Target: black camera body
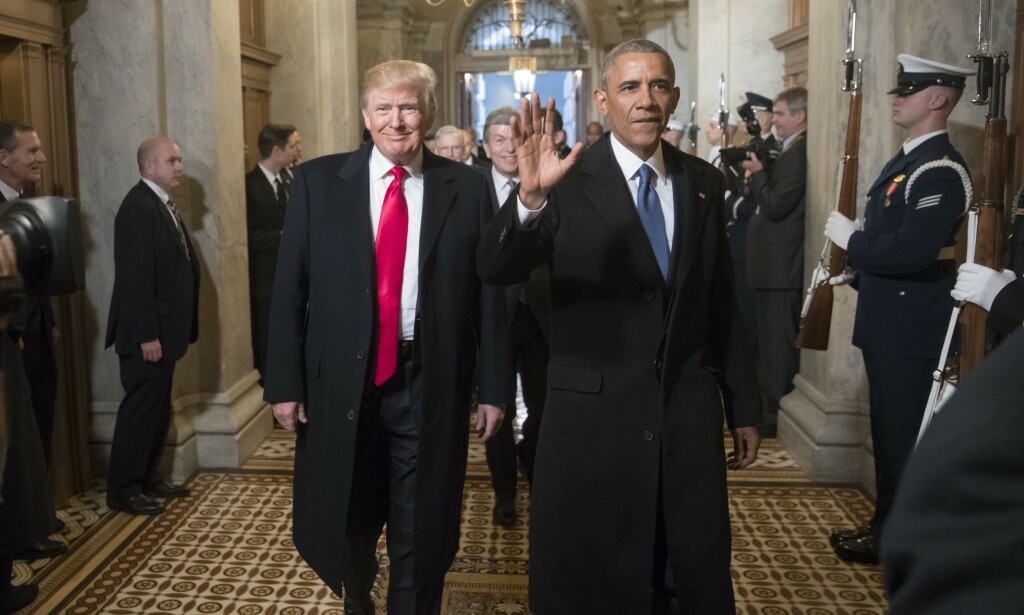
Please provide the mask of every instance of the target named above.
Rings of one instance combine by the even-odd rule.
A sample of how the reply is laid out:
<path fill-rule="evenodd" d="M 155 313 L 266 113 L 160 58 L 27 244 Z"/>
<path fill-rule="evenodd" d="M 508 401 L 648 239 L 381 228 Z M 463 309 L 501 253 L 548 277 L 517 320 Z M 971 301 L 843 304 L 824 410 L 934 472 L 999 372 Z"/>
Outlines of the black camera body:
<path fill-rule="evenodd" d="M 75 293 L 85 288 L 84 260 L 79 203 L 73 199 L 58 197 L 36 197 L 0 204 L 0 234 L 10 235 L 15 247 L 19 271 L 23 279 L 24 292 L 31 296 L 46 296 Z"/>
<path fill-rule="evenodd" d="M 720 153 L 723 163 L 729 166 L 737 166 L 748 159 L 748 153 L 754 153 L 765 167 L 766 172 L 770 173 L 776 157 L 767 143 L 761 136 L 761 127 L 754 111 L 749 103 L 745 103 L 736 109 L 745 124 L 747 132 L 750 136 L 750 140 L 742 147 L 723 148 Z"/>

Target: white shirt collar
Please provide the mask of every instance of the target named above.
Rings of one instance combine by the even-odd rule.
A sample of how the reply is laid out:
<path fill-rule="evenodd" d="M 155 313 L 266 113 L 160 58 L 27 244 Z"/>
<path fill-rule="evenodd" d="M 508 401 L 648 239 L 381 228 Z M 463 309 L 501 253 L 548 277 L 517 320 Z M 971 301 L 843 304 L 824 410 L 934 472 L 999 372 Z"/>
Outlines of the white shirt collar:
<path fill-rule="evenodd" d="M 142 178 L 142 181 L 146 183 L 156 194 L 165 205 L 170 199 L 170 197 L 166 191 L 161 187 L 155 183 L 145 178 Z"/>
<path fill-rule="evenodd" d="M 389 174 L 396 165 L 389 160 L 374 146 L 371 149 L 369 164 L 369 171 L 371 180 L 378 180 Z M 422 181 L 423 174 L 422 170 L 423 164 L 423 148 L 421 147 L 415 158 L 409 164 L 404 166 L 411 179 Z"/>
<path fill-rule="evenodd" d="M 927 140 L 933 137 L 948 132 L 944 129 L 939 129 L 941 130 L 934 131 L 909 140 L 905 141 L 903 145 L 904 156 L 908 154 L 915 148 Z"/>
<path fill-rule="evenodd" d="M 490 171 L 494 185 L 500 193 L 510 179 L 518 185 L 519 181 L 518 176 L 510 178 L 505 176 L 498 171 L 494 165 L 492 165 Z"/>
<path fill-rule="evenodd" d="M 261 170 L 271 185 L 276 188 L 275 182 L 279 180 L 279 175 L 272 174 L 262 163 L 263 162 L 258 162 L 258 166 Z"/>
<path fill-rule="evenodd" d="M 661 141 L 660 139 L 656 150 L 648 160 L 642 160 L 618 141 L 613 131 L 611 135 L 611 142 L 613 153 L 626 179 L 629 180 L 635 176 L 642 165 L 646 164 L 654 170 L 659 179 L 665 179 L 667 175 L 664 159 Z"/>
<path fill-rule="evenodd" d="M 19 199 L 21 196 L 20 192 L 19 192 L 1 180 L 0 181 L 0 193 L 2 193 L 6 201 L 10 202 Z"/>

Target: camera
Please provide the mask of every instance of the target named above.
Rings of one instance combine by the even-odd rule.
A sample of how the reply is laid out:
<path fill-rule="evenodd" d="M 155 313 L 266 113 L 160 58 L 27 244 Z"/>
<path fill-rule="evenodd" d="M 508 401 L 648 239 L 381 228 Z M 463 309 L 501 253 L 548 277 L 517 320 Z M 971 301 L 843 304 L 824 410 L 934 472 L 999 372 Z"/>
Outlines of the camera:
<path fill-rule="evenodd" d="M 19 272 L 23 280 L 24 293 L 31 296 L 44 296 L 74 293 L 83 290 L 85 285 L 84 262 L 79 203 L 73 199 L 58 197 L 36 197 L 0 204 L 0 235 L 10 235 L 15 248 Z M 0 294 L 11 292 L 6 289 L 0 289 Z"/>
<path fill-rule="evenodd" d="M 723 163 L 729 166 L 737 166 L 748 159 L 748 153 L 754 153 L 765 167 L 766 172 L 770 172 L 777 156 L 761 136 L 761 126 L 752 107 L 749 103 L 745 103 L 737 108 L 738 113 L 745 123 L 746 130 L 751 139 L 742 147 L 723 148 L 720 153 Z"/>

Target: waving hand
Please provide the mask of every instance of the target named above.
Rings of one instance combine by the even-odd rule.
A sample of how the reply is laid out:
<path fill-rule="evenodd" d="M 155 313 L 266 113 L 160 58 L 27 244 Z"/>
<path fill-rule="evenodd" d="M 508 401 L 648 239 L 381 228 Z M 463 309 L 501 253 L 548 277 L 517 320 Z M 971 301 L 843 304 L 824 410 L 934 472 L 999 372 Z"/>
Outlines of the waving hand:
<path fill-rule="evenodd" d="M 582 143 L 576 143 L 568 156 L 564 160 L 559 158 L 553 137 L 554 99 L 549 97 L 543 116 L 540 112 L 539 97 L 538 93 L 532 93 L 529 100 L 522 98 L 520 118 L 512 118 L 509 124 L 518 155 L 520 182 L 519 196 L 525 206 L 532 210 L 537 209 L 546 201 L 548 192 L 562 179 L 577 160 L 582 149 Z"/>

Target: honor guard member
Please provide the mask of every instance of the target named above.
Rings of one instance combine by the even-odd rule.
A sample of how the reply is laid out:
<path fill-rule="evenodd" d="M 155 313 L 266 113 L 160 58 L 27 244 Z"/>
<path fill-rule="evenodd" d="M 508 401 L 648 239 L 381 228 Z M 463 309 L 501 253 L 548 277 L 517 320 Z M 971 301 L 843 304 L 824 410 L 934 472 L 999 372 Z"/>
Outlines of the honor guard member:
<path fill-rule="evenodd" d="M 1014 200 L 1011 216 L 1010 234 L 1007 239 L 1008 249 L 1006 268 L 999 271 L 974 263 L 965 263 L 960 267 L 954 289 L 951 294 L 955 300 L 973 302 L 989 312 L 988 323 L 1000 333 L 1008 334 L 1021 327 L 1024 321 L 1024 270 L 1024 186 L 1022 184 Z"/>
<path fill-rule="evenodd" d="M 829 281 L 834 285 L 853 282 L 859 292 L 852 343 L 862 350 L 868 381 L 877 496 L 875 514 L 868 525 L 854 530 L 834 530 L 829 538 L 838 556 L 847 561 L 877 564 L 880 537 L 905 463 L 914 447 L 953 304 L 949 295 L 957 273 L 954 258 L 955 235 L 961 224 L 970 180 L 962 157 L 951 144 L 946 129 L 947 119 L 963 93 L 965 78 L 975 71 L 900 53 L 896 87 L 891 90 L 893 123 L 907 131 L 907 140 L 870 186 L 863 224 L 833 212 L 825 225 L 825 235 L 848 253 L 848 264 L 857 273 L 838 276 Z"/>
<path fill-rule="evenodd" d="M 761 128 L 761 136 L 766 143 L 770 154 L 770 158 L 772 162 L 777 158 L 782 148 L 781 143 L 775 137 L 772 131 L 773 121 L 773 101 L 769 98 L 754 92 L 747 91 L 745 94 L 746 101 L 754 112 L 755 116 Z"/>

